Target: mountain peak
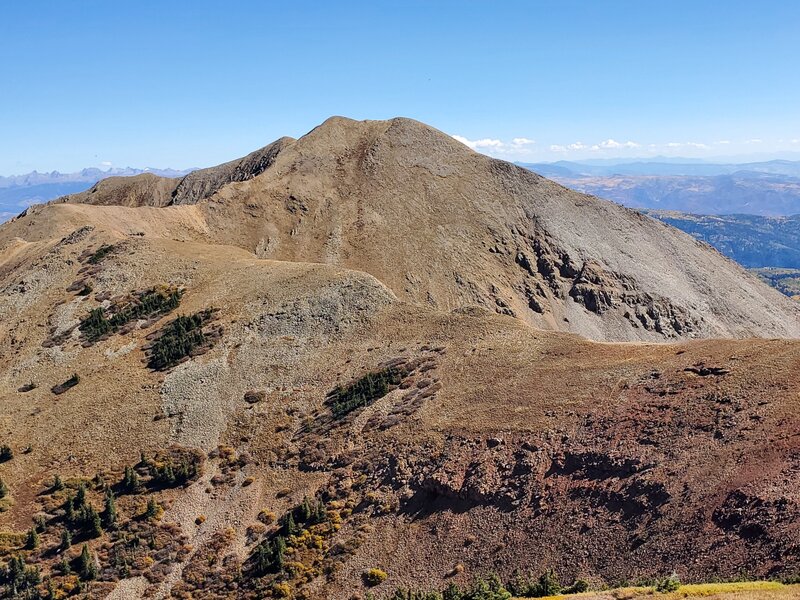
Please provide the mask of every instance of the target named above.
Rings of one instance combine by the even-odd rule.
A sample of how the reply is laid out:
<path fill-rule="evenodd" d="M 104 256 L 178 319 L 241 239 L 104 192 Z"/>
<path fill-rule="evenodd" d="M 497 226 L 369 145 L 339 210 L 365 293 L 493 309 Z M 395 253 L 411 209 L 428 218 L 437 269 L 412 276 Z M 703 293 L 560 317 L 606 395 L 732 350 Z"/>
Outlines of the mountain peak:
<path fill-rule="evenodd" d="M 264 259 L 333 263 L 373 274 L 404 300 L 446 310 L 475 305 L 518 318 L 538 328 L 569 331 L 598 340 L 660 340 L 691 337 L 726 336 L 800 336 L 797 305 L 753 278 L 732 262 L 683 233 L 627 208 L 567 189 L 512 164 L 478 154 L 439 130 L 409 118 L 359 121 L 334 116 L 298 139 L 282 138 L 242 158 L 177 179 L 156 178 L 107 180 L 89 192 L 68 198 L 69 202 L 134 206 L 196 205 L 215 222 L 216 231 L 208 234 L 241 247 Z"/>

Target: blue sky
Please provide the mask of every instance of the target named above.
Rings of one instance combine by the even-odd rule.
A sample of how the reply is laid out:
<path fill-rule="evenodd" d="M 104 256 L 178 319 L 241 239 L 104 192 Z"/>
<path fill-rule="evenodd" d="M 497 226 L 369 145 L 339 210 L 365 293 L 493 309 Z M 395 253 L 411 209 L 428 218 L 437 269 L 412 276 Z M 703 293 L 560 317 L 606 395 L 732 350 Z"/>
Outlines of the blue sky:
<path fill-rule="evenodd" d="M 360 119 L 406 116 L 422 120 L 488 153 L 515 160 L 548 160 L 630 156 L 777 156 L 800 148 L 800 2 L 555 0 L 546 2 L 455 1 L 369 2 L 119 2 L 27 0 L 0 4 L 0 176 L 37 169 L 69 171 L 92 165 L 172 167 L 208 166 L 240 156 L 283 135 L 300 136 L 334 113 Z"/>

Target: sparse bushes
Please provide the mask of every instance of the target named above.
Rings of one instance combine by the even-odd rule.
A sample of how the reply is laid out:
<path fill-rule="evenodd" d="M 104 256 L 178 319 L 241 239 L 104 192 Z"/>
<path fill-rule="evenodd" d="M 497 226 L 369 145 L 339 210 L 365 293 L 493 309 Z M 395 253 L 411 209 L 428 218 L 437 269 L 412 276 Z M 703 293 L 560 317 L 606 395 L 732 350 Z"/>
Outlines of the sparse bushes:
<path fill-rule="evenodd" d="M 0 499 L 1 499 L 5 498 L 8 494 L 8 487 L 6 483 L 4 482 L 2 478 L 0 478 Z"/>
<path fill-rule="evenodd" d="M 364 572 L 362 576 L 367 586 L 373 587 L 378 585 L 382 583 L 387 579 L 388 575 L 386 572 L 378 568 L 372 568 L 365 572 Z"/>

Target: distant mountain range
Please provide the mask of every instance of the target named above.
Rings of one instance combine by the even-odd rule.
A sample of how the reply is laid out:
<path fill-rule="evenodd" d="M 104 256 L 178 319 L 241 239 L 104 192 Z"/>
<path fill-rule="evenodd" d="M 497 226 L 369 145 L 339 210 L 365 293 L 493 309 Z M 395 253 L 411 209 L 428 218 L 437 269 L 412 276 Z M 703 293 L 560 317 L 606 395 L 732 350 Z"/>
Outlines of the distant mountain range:
<path fill-rule="evenodd" d="M 147 173 L 165 177 L 180 177 L 194 170 L 152 169 L 137 169 L 128 167 L 103 170 L 96 168 L 89 168 L 73 173 L 61 173 L 57 171 L 42 173 L 35 171 L 26 174 L 4 177 L 0 176 L 0 223 L 23 211 L 28 205 L 45 202 L 64 195 L 76 193 L 86 190 L 100 180 L 115 176 L 130 176 Z"/>
<path fill-rule="evenodd" d="M 752 215 L 697 215 L 666 211 L 644 211 L 649 215 L 669 224 L 711 245 L 721 252 L 748 268 L 769 267 L 800 268 L 800 215 L 784 217 L 764 217 Z"/>
<path fill-rule="evenodd" d="M 671 225 L 714 247 L 725 255 L 751 270 L 767 283 L 787 295 L 794 297 L 800 296 L 800 215 L 784 217 L 764 217 L 752 215 L 696 215 L 667 211 L 643 211 L 648 215 Z"/>
<path fill-rule="evenodd" d="M 787 215 L 800 213 L 800 161 L 775 160 L 766 162 L 735 164 L 637 162 L 610 165 L 577 163 L 565 161 L 553 163 L 521 164 L 527 168 L 571 188 L 621 203 L 627 206 L 644 209 L 673 210 L 698 214 L 753 214 L 767 216 Z"/>
<path fill-rule="evenodd" d="M 578 177 L 636 175 L 659 176 L 712 176 L 736 174 L 770 174 L 800 177 L 800 161 L 778 160 L 744 163 L 673 162 L 674 161 L 640 161 L 607 163 L 559 161 L 551 163 L 521 163 L 519 164 L 547 177 L 556 176 Z"/>

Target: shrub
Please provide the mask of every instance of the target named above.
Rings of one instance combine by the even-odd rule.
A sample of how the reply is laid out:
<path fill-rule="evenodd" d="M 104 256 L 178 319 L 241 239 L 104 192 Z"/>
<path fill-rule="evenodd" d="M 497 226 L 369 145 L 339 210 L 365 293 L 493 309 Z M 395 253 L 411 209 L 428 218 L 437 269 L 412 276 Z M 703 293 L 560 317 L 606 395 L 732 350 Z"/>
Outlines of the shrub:
<path fill-rule="evenodd" d="M 2 445 L 0 448 L 0 462 L 4 462 L 13 459 L 13 452 L 9 445 Z"/>
<path fill-rule="evenodd" d="M 45 531 L 47 525 L 45 515 L 39 514 L 34 516 L 33 521 L 37 532 L 41 533 Z"/>
<path fill-rule="evenodd" d="M 5 498 L 8 494 L 8 487 L 5 483 L 1 477 L 0 479 L 0 499 L 1 499 Z"/>
<path fill-rule="evenodd" d="M 677 591 L 680 587 L 680 580 L 676 574 L 673 574 L 669 577 L 665 578 L 658 581 L 655 586 L 655 590 L 660 593 L 667 593 Z"/>
<path fill-rule="evenodd" d="M 580 578 L 575 580 L 572 585 L 565 589 L 562 593 L 569 594 L 574 594 L 581 593 L 589 591 L 590 585 L 588 581 Z"/>
<path fill-rule="evenodd" d="M 378 568 L 371 568 L 363 574 L 363 578 L 366 584 L 371 587 L 376 586 L 382 583 L 387 579 L 388 575 L 386 572 Z"/>

